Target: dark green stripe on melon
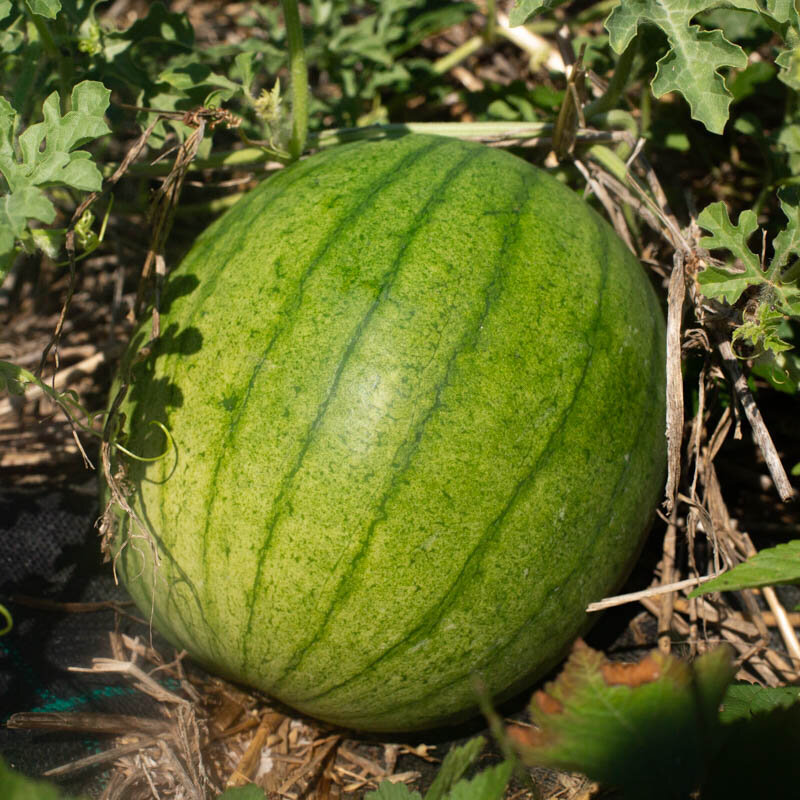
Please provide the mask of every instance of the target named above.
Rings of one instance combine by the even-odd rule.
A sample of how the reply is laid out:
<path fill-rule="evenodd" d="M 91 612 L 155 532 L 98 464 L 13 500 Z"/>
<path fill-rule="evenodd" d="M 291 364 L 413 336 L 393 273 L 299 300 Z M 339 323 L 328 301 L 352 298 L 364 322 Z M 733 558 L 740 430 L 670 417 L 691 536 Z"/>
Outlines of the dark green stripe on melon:
<path fill-rule="evenodd" d="M 159 448 L 147 420 L 167 423 L 178 446 L 175 456 L 153 465 L 129 465 L 136 491 L 134 507 L 165 548 L 154 586 L 146 549 L 126 548 L 121 562 L 129 587 L 143 609 L 154 594 L 157 627 L 212 668 L 261 688 L 313 715 L 357 728 L 393 730 L 425 727 L 472 707 L 470 672 L 479 669 L 493 692 L 509 691 L 549 667 L 586 623 L 584 605 L 613 588 L 630 564 L 659 493 L 663 458 L 663 320 L 654 295 L 638 264 L 604 222 L 563 185 L 508 154 L 470 143 L 415 135 L 337 148 L 290 167 L 252 192 L 203 236 L 169 282 L 176 288 L 161 324 L 167 335 L 152 357 L 135 369 L 136 383 L 127 406 L 133 449 Z"/>

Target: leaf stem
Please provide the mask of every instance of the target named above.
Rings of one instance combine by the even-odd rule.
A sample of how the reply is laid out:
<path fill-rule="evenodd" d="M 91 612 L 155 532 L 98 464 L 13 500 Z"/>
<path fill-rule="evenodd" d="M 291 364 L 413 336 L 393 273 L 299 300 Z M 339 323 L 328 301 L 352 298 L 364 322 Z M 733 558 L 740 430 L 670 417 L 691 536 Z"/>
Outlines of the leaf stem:
<path fill-rule="evenodd" d="M 616 107 L 623 93 L 628 81 L 637 48 L 638 36 L 634 38 L 619 57 L 612 77 L 604 94 L 584 107 L 584 115 L 587 122 L 596 115 L 610 111 Z"/>
<path fill-rule="evenodd" d="M 309 97 L 308 76 L 297 0 L 281 0 L 288 40 L 291 82 L 290 87 L 292 99 L 292 131 L 289 149 L 292 160 L 298 159 L 305 149 L 308 127 L 308 115 Z"/>
<path fill-rule="evenodd" d="M 479 50 L 486 44 L 486 40 L 483 35 L 477 35 L 472 37 L 462 44 L 433 63 L 432 68 L 433 73 L 437 75 L 441 75 L 445 74 L 464 60 Z"/>
<path fill-rule="evenodd" d="M 785 285 L 800 280 L 800 258 L 792 264 L 788 266 L 780 277 L 781 283 Z"/>
<path fill-rule="evenodd" d="M 70 80 L 72 73 L 72 65 L 71 60 L 64 59 L 45 19 L 39 14 L 33 11 L 27 2 L 23 2 L 22 6 L 26 15 L 30 20 L 37 32 L 43 49 L 47 55 L 55 64 L 59 79 L 59 93 L 62 103 L 69 103 L 70 96 L 69 92 Z"/>
<path fill-rule="evenodd" d="M 486 42 L 489 43 L 493 42 L 496 34 L 497 20 L 497 5 L 496 0 L 486 0 L 486 20 L 483 32 L 483 36 Z"/>

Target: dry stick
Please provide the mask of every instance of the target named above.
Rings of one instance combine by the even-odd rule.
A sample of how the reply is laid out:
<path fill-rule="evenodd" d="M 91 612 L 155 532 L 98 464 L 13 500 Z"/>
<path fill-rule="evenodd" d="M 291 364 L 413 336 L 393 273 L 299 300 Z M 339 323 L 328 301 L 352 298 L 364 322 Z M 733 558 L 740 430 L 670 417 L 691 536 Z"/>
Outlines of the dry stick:
<path fill-rule="evenodd" d="M 630 236 L 624 217 L 619 209 L 614 203 L 603 185 L 595 180 L 589 169 L 578 159 L 573 159 L 573 162 L 585 179 L 604 207 L 612 221 L 615 229 L 620 236 L 625 242 L 631 252 L 635 254 L 636 251 Z"/>
<path fill-rule="evenodd" d="M 668 513 L 673 511 L 681 472 L 681 446 L 683 438 L 684 413 L 683 392 L 683 383 L 681 367 L 681 329 L 685 291 L 684 253 L 680 250 L 676 250 L 669 285 L 666 353 L 667 383 L 667 408 L 666 435 L 668 446 L 668 471 L 666 487 L 666 506 Z M 674 550 L 674 530 L 673 532 L 673 552 Z"/>
<path fill-rule="evenodd" d="M 757 443 L 763 455 L 781 500 L 787 502 L 795 496 L 795 492 L 789 481 L 769 432 L 757 407 L 754 398 L 747 385 L 746 379 L 740 368 L 732 349 L 731 343 L 727 337 L 714 330 L 718 348 L 733 383 L 734 389 L 747 417 Z"/>
<path fill-rule="evenodd" d="M 754 650 L 751 645 L 743 641 L 739 635 L 732 631 L 722 628 L 720 634 L 741 654 L 747 654 L 748 658 Z M 757 672 L 768 686 L 777 686 L 780 682 L 772 671 L 761 663 L 751 661 L 750 666 Z M 657 617 L 659 612 L 659 603 L 652 598 L 645 597 L 639 601 L 650 613 Z M 681 617 L 676 617 L 674 622 L 677 632 L 688 637 L 691 633 L 690 627 Z M 760 649 L 764 643 L 760 643 L 756 649 Z"/>
<path fill-rule="evenodd" d="M 318 743 L 318 750 L 303 766 L 291 773 L 278 790 L 278 795 L 285 795 L 295 784 L 304 783 L 302 788 L 303 794 L 308 787 L 319 775 L 341 740 L 340 735 L 334 735 Z"/>
<path fill-rule="evenodd" d="M 655 596 L 665 594 L 686 588 L 694 587 L 711 580 L 718 576 L 714 574 L 687 579 L 666 585 L 656 586 L 643 590 L 611 597 L 589 604 L 586 609 L 587 612 L 599 611 L 604 609 L 638 601 Z"/>
<path fill-rule="evenodd" d="M 204 137 L 205 125 L 204 120 L 199 120 L 196 128 L 188 138 L 177 149 L 177 154 L 171 170 L 164 180 L 157 193 L 150 212 L 153 229 L 150 245 L 142 271 L 133 310 L 134 317 L 138 317 L 143 300 L 146 285 L 158 257 L 163 257 L 163 249 L 173 223 L 176 208 L 188 168 L 193 160 Z M 158 332 L 158 311 L 157 304 L 154 308 L 154 330 Z M 160 285 L 157 280 L 156 291 L 160 291 Z"/>
<path fill-rule="evenodd" d="M 661 572 L 661 580 L 662 586 L 669 586 L 674 580 L 677 531 L 677 507 L 672 506 L 671 517 L 664 539 Z M 658 625 L 658 647 L 664 654 L 669 654 L 671 650 L 670 628 L 674 610 L 673 605 L 674 593 L 670 592 L 663 599 L 659 606 Z"/>
<path fill-rule="evenodd" d="M 120 757 L 137 752 L 156 743 L 157 739 L 151 738 L 128 744 L 123 745 L 70 762 L 43 772 L 43 777 L 57 778 L 66 776 L 74 773 L 110 762 L 116 761 Z"/>
<path fill-rule="evenodd" d="M 32 729 L 52 731 L 70 731 L 101 734 L 163 736 L 169 732 L 168 723 L 164 720 L 124 715 L 77 712 L 21 712 L 12 715 L 5 724 L 10 729 Z"/>
<path fill-rule="evenodd" d="M 262 716 L 258 728 L 226 784 L 226 788 L 245 786 L 251 781 L 257 767 L 261 752 L 269 735 L 276 726 L 275 714 L 267 713 Z"/>
<path fill-rule="evenodd" d="M 783 606 L 782 606 L 773 587 L 762 587 L 762 593 L 770 608 L 774 616 L 778 628 L 793 662 L 794 662 L 795 672 L 800 674 L 800 642 Z"/>
<path fill-rule="evenodd" d="M 758 629 L 754 624 L 745 620 L 741 613 L 725 608 L 723 613 L 715 607 L 703 597 L 690 598 L 696 602 L 696 608 L 702 609 L 704 621 L 727 627 L 745 636 L 752 637 L 758 637 Z M 681 614 L 690 614 L 690 605 L 688 600 L 682 597 L 675 597 L 674 602 L 674 608 Z"/>
<path fill-rule="evenodd" d="M 626 186 L 619 181 L 612 175 L 601 168 L 596 174 L 596 179 L 616 194 L 622 202 L 632 207 L 636 212 L 653 230 L 664 238 L 670 245 L 674 244 L 671 238 L 667 236 L 663 225 L 659 224 L 659 220 L 649 207 L 631 193 Z"/>
<path fill-rule="evenodd" d="M 58 366 L 58 346 L 71 299 L 73 295 L 77 279 L 77 271 L 75 267 L 75 255 L 74 228 L 81 218 L 84 212 L 93 204 L 95 200 L 115 185 L 128 169 L 130 165 L 138 156 L 145 145 L 159 119 L 156 119 L 143 133 L 130 149 L 116 170 L 108 180 L 102 192 L 93 192 L 89 194 L 74 212 L 66 235 L 65 244 L 68 256 L 70 268 L 70 280 L 66 296 L 53 335 L 43 351 L 36 374 L 40 375 L 46 363 L 50 350 L 56 347 L 56 366 Z"/>
<path fill-rule="evenodd" d="M 94 658 L 92 668 L 68 667 L 69 671 L 74 672 L 97 673 L 117 673 L 129 675 L 137 681 L 134 685 L 161 702 L 169 702 L 181 706 L 189 705 L 189 701 L 164 688 L 140 668 L 131 662 L 127 662 L 104 658 Z"/>
<path fill-rule="evenodd" d="M 724 436 L 716 436 L 722 426 L 718 426 L 706 454 L 705 465 L 706 501 L 712 516 L 718 519 L 722 530 L 726 532 L 727 538 L 745 559 L 751 557 L 758 552 L 747 534 L 736 531 L 723 497 L 713 461 L 716 450 L 721 444 Z M 794 631 L 785 616 L 785 612 L 773 590 L 769 586 L 764 595 L 777 619 L 784 612 L 779 628 L 790 656 L 798 662 L 794 668 L 788 664 L 774 651 L 768 650 L 768 657 L 772 664 L 787 676 L 800 673 L 800 644 Z M 769 641 L 769 633 L 752 589 L 744 589 L 740 594 L 763 640 Z M 736 552 L 727 552 L 728 562 L 735 563 Z M 725 431 L 731 426 L 728 422 Z"/>

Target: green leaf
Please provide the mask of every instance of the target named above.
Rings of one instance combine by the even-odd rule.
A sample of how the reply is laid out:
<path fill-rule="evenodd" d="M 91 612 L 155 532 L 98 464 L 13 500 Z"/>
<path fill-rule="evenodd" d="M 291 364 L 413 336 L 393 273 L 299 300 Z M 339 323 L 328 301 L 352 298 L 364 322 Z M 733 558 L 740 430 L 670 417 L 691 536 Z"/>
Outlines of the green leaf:
<path fill-rule="evenodd" d="M 747 57 L 742 48 L 728 41 L 720 30 L 704 31 L 697 25 L 689 25 L 692 18 L 702 11 L 717 4 L 712 0 L 623 0 L 609 15 L 605 23 L 613 49 L 620 55 L 635 36 L 640 23 L 649 22 L 661 28 L 667 36 L 670 46 L 668 53 L 658 61 L 656 75 L 651 85 L 656 98 L 672 91 L 680 92 L 689 103 L 692 117 L 701 122 L 713 133 L 722 133 L 728 118 L 732 97 L 719 70 L 727 66 L 743 69 L 747 66 Z"/>
<path fill-rule="evenodd" d="M 29 186 L 60 184 L 83 190 L 98 190 L 102 183 L 102 175 L 87 153 L 75 149 L 110 131 L 103 117 L 111 93 L 100 83 L 86 80 L 74 87 L 72 94 L 72 110 L 61 116 L 58 94 L 54 91 L 42 104 L 44 121 L 30 126 L 18 138 L 22 158 L 22 163 L 16 161 L 12 150 L 0 150 L 0 170 L 6 179 L 11 191 L 15 192 Z M 0 123 L 8 130 L 8 109 L 0 106 Z"/>
<path fill-rule="evenodd" d="M 796 47 L 781 51 L 776 58 L 775 62 L 780 68 L 778 75 L 779 79 L 788 86 L 796 91 L 800 91 L 800 48 Z"/>
<path fill-rule="evenodd" d="M 768 13 L 779 23 L 786 23 L 797 20 L 797 12 L 794 6 L 793 0 L 765 0 L 764 4 Z"/>
<path fill-rule="evenodd" d="M 462 746 L 451 749 L 444 759 L 437 775 L 425 796 L 425 800 L 441 800 L 479 756 L 486 743 L 484 737 L 475 737 Z"/>
<path fill-rule="evenodd" d="M 710 249 L 727 249 L 743 264 L 743 271 L 735 272 L 725 268 L 710 267 L 698 274 L 698 281 L 706 297 L 726 299 L 729 304 L 735 303 L 748 286 L 764 283 L 765 276 L 760 267 L 758 257 L 749 249 L 748 240 L 758 227 L 756 215 L 750 210 L 742 211 L 735 226 L 730 220 L 724 203 L 720 201 L 712 204 L 703 209 L 697 219 L 698 225 L 712 234 L 699 240 L 701 245 Z"/>
<path fill-rule="evenodd" d="M 551 10 L 563 4 L 567 0 L 517 0 L 509 15 L 509 23 L 511 27 L 519 26 L 524 24 L 533 17 L 540 13 Z"/>
<path fill-rule="evenodd" d="M 694 589 L 689 596 L 693 597 L 713 592 L 739 590 L 745 588 L 755 588 L 787 584 L 800 584 L 800 538 L 760 551 L 745 562 Z"/>
<path fill-rule="evenodd" d="M 755 714 L 766 713 L 780 707 L 786 708 L 800 701 L 800 687 L 792 686 L 770 688 L 752 684 L 739 683 L 730 685 L 725 695 L 720 712 L 720 722 L 728 723 L 741 719 L 748 719 Z"/>
<path fill-rule="evenodd" d="M 266 794 L 264 790 L 254 784 L 250 784 L 246 786 L 230 788 L 218 795 L 217 800 L 266 800 Z"/>
<path fill-rule="evenodd" d="M 0 197 L 0 225 L 9 229 L 15 237 L 21 236 L 26 229 L 28 219 L 35 219 L 48 224 L 54 221 L 56 213 L 54 206 L 41 190 L 35 187 L 27 186 L 11 194 Z"/>
<path fill-rule="evenodd" d="M 780 269 L 788 262 L 791 256 L 800 257 L 800 187 L 790 186 L 779 190 L 778 195 L 782 211 L 787 219 L 787 225 L 773 240 L 774 253 L 769 270 L 771 274 L 778 274 Z"/>
<path fill-rule="evenodd" d="M 725 647 L 713 650 L 689 665 L 655 650 L 639 664 L 609 663 L 602 654 L 579 642 L 574 649 L 559 677 L 534 696 L 530 714 L 539 731 L 526 731 L 524 742 L 519 736 L 521 756 L 529 764 L 578 771 L 605 784 L 620 788 L 626 798 L 684 798 L 697 787 L 704 773 L 704 761 L 715 748 L 717 708 L 734 673 L 731 652 Z"/>
<path fill-rule="evenodd" d="M 48 782 L 30 779 L 12 770 L 0 758 L 0 796 L 5 800 L 68 800 L 67 796 L 61 793 L 58 787 Z"/>
<path fill-rule="evenodd" d="M 462 780 L 457 783 L 447 797 L 447 800 L 500 800 L 503 796 L 507 785 L 513 771 L 514 765 L 513 761 L 506 761 L 493 767 L 486 769 L 470 780 Z"/>
<path fill-rule="evenodd" d="M 741 798 L 787 798 L 796 795 L 796 788 L 800 779 L 800 703 L 794 702 L 786 708 L 780 703 L 767 712 L 754 713 L 747 718 L 741 718 L 721 726 L 722 742 L 710 764 L 702 795 L 703 800 L 737 800 Z"/>
<path fill-rule="evenodd" d="M 412 792 L 404 783 L 395 783 L 385 780 L 380 783 L 377 791 L 368 792 L 365 796 L 365 800 L 422 800 L 421 796 L 417 791 Z"/>
<path fill-rule="evenodd" d="M 61 4 L 60 0 L 26 0 L 31 11 L 35 14 L 51 19 L 55 19 L 58 13 L 61 9 Z"/>
<path fill-rule="evenodd" d="M 13 137 L 16 125 L 17 117 L 16 113 L 12 106 L 4 97 L 0 96 L 0 154 L 13 155 Z"/>

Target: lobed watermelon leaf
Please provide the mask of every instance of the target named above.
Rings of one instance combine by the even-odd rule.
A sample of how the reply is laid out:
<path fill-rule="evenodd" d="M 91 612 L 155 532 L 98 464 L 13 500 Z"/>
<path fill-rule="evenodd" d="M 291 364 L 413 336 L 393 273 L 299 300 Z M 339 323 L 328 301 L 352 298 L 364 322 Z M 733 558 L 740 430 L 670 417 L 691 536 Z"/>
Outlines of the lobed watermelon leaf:
<path fill-rule="evenodd" d="M 522 25 L 539 13 L 545 12 L 553 9 L 563 4 L 567 0 L 517 0 L 509 15 L 509 22 L 512 27 Z"/>
<path fill-rule="evenodd" d="M 51 19 L 55 19 L 62 6 L 60 0 L 26 0 L 28 6 L 33 13 Z"/>
<path fill-rule="evenodd" d="M 712 234 L 701 239 L 700 244 L 711 249 L 727 250 L 736 258 L 736 266 L 709 267 L 698 274 L 697 281 L 704 295 L 734 304 L 749 290 L 754 292 L 755 308 L 744 309 L 742 322 L 733 332 L 732 341 L 744 341 L 753 346 L 756 356 L 767 356 L 769 371 L 777 370 L 779 379 L 769 379 L 778 388 L 789 388 L 793 385 L 789 359 L 778 357 L 793 347 L 785 338 L 790 335 L 785 323 L 787 317 L 800 316 L 800 285 L 787 266 L 800 255 L 800 194 L 794 186 L 779 192 L 779 199 L 788 223 L 773 241 L 774 255 L 768 267 L 763 270 L 759 258 L 750 248 L 748 241 L 758 228 L 757 218 L 752 210 L 742 211 L 736 224 L 731 221 L 723 202 L 716 202 L 703 209 L 697 220 L 699 226 Z"/>
<path fill-rule="evenodd" d="M 667 36 L 671 49 L 657 62 L 657 72 L 651 84 L 654 95 L 660 97 L 669 92 L 676 91 L 682 94 L 689 103 L 692 118 L 702 122 L 708 130 L 714 133 L 723 133 L 732 97 L 719 70 L 726 66 L 744 69 L 747 65 L 747 57 L 742 48 L 728 41 L 720 30 L 704 31 L 697 25 L 689 25 L 694 16 L 717 3 L 706 0 L 625 0 L 612 11 L 605 24 L 610 36 L 610 44 L 617 53 L 622 53 L 634 37 L 641 23 L 648 22 L 659 27 Z M 745 3 L 745 7 L 753 9 L 753 3 Z"/>
<path fill-rule="evenodd" d="M 100 190 L 103 176 L 87 151 L 81 149 L 84 145 L 110 132 L 103 116 L 109 104 L 110 91 L 97 81 L 83 81 L 74 87 L 71 96 L 71 109 L 62 115 L 58 94 L 54 92 L 45 100 L 42 109 L 43 121 L 29 126 L 17 137 L 18 116 L 6 98 L 0 97 L 0 172 L 5 182 L 4 192 L 0 197 L 0 281 L 21 248 L 41 243 L 29 228 L 29 221 L 34 220 L 48 224 L 54 221 L 56 214 L 55 208 L 44 190 L 52 186 L 64 186 L 83 191 Z"/>

